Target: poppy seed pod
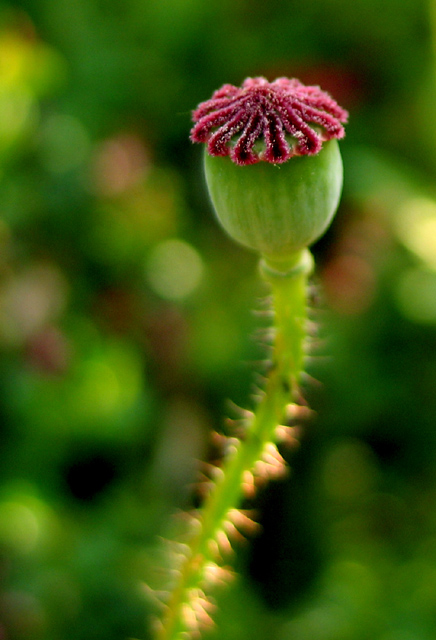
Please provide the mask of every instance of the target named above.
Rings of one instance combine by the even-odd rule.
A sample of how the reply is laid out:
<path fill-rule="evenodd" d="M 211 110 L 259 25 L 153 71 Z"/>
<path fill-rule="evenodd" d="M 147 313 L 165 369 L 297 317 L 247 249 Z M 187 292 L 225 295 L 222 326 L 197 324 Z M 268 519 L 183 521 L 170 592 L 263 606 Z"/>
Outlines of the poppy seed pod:
<path fill-rule="evenodd" d="M 227 84 L 214 93 L 211 99 L 199 105 L 193 114 L 195 124 L 191 132 L 191 141 L 206 143 L 204 167 L 209 193 L 219 221 L 230 236 L 239 243 L 269 256 L 282 256 L 294 253 L 310 245 L 322 235 L 330 223 L 337 208 L 342 188 L 343 168 L 337 140 L 344 136 L 343 124 L 349 115 L 327 94 L 318 87 L 306 87 L 297 80 L 280 78 L 271 83 L 263 78 L 247 78 L 240 89 Z"/>
<path fill-rule="evenodd" d="M 206 180 L 211 200 L 218 218 L 225 231 L 236 241 L 265 255 L 280 255 L 293 253 L 309 246 L 323 234 L 334 216 L 342 189 L 342 162 L 337 140 L 327 142 L 317 155 L 296 157 L 283 165 L 277 166 L 265 162 L 243 167 L 236 165 L 227 157 L 212 157 L 206 151 L 204 160 Z"/>

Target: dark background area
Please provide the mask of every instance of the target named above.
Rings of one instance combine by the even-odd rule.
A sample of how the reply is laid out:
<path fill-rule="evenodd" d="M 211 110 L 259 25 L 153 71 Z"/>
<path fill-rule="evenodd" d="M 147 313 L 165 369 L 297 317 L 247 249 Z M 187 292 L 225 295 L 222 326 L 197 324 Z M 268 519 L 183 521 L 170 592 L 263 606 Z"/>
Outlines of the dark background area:
<path fill-rule="evenodd" d="M 31 0 L 0 4 L 0 640 L 145 640 L 152 637 L 152 620 L 157 611 L 149 586 L 166 586 L 161 574 L 175 549 L 161 542 L 177 528 L 176 512 L 190 507 L 198 460 L 207 456 L 209 434 L 233 413 L 229 401 L 249 408 L 261 346 L 254 336 L 265 290 L 258 277 L 256 256 L 232 244 L 215 222 L 203 183 L 200 147 L 189 143 L 190 111 L 223 83 L 240 84 L 246 76 L 294 77 L 327 90 L 351 113 L 345 140 L 341 142 L 345 168 L 344 196 L 332 227 L 313 249 L 317 264 L 311 315 L 319 324 L 320 342 L 309 358 L 306 396 L 318 416 L 306 426 L 299 451 L 286 454 L 293 469 L 288 481 L 269 486 L 257 498 L 263 533 L 242 548 L 236 561 L 241 577 L 218 595 L 218 627 L 208 637 L 229 640 L 425 640 L 434 638 L 436 623 L 436 88 L 433 31 L 434 3 L 417 0 L 312 0 L 306 3 L 281 0 Z"/>

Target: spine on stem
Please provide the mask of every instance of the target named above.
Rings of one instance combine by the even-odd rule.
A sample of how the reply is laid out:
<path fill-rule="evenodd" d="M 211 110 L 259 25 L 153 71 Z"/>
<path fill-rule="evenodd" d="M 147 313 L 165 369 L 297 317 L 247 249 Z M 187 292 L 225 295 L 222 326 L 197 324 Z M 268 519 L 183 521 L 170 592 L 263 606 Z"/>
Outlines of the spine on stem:
<path fill-rule="evenodd" d="M 265 387 L 253 412 L 245 412 L 243 435 L 240 439 L 230 437 L 222 466 L 217 469 L 209 494 L 195 516 L 196 524 L 186 548 L 186 556 L 178 572 L 176 584 L 165 605 L 164 615 L 157 634 L 158 640 L 180 640 L 198 635 L 202 628 L 212 624 L 213 605 L 209 595 L 214 583 L 222 581 L 226 573 L 221 564 L 230 551 L 234 540 L 256 525 L 240 508 L 245 497 L 252 497 L 258 483 L 282 476 L 286 470 L 285 462 L 277 449 L 279 440 L 295 440 L 293 428 L 286 424 L 298 414 L 299 382 L 304 363 L 307 318 L 306 311 L 307 280 L 312 268 L 313 260 L 308 250 L 304 249 L 284 261 L 276 261 L 263 257 L 260 264 L 261 274 L 271 287 L 274 313 L 274 339 L 269 370 L 266 377 Z"/>

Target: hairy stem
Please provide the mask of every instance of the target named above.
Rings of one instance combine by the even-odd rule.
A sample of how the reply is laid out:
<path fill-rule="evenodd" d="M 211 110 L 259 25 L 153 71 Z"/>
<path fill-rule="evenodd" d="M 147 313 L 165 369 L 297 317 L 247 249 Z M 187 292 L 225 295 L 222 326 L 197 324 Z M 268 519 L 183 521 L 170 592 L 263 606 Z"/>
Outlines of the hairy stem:
<path fill-rule="evenodd" d="M 290 406 L 297 405 L 299 380 L 303 367 L 306 330 L 306 302 L 307 280 L 314 260 L 307 249 L 285 260 L 274 260 L 264 257 L 260 266 L 262 275 L 272 288 L 274 319 L 274 339 L 271 364 L 266 380 L 265 388 L 254 413 L 249 412 L 245 424 L 245 432 L 242 439 L 230 439 L 227 455 L 210 492 L 196 518 L 198 525 L 188 544 L 189 550 L 179 573 L 176 586 L 166 604 L 165 614 L 157 636 L 158 640 L 181 640 L 197 632 L 210 619 L 207 595 L 210 567 L 218 569 L 220 558 L 230 548 L 229 533 L 234 525 L 234 514 L 250 487 L 254 487 L 257 480 L 279 475 L 285 464 L 276 448 L 277 429 L 285 421 Z"/>

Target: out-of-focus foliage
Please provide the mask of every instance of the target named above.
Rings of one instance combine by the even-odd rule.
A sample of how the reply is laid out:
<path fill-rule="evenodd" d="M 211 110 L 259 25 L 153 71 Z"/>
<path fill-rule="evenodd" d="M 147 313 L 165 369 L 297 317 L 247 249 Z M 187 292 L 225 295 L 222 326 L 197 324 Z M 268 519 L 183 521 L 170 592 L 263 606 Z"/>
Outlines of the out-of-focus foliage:
<path fill-rule="evenodd" d="M 252 312 L 265 292 L 258 280 L 255 257 L 226 239 L 212 217 L 201 176 L 200 151 L 188 142 L 191 109 L 224 82 L 240 83 L 247 75 L 294 76 L 327 89 L 351 114 L 343 149 L 346 177 L 343 201 L 333 228 L 314 249 L 318 267 L 313 316 L 320 324 L 321 344 L 314 346 L 309 371 L 321 384 L 308 380 L 306 394 L 319 417 L 307 427 L 300 452 L 289 457 L 293 471 L 289 481 L 268 488 L 256 501 L 264 532 L 238 555 L 240 578 L 218 596 L 218 629 L 210 638 L 298 640 L 428 640 L 436 627 L 436 138 L 436 78 L 432 38 L 433 5 L 420 0 L 313 0 L 304 4 L 290 0 L 105 0 L 31 0 L 0 4 L 0 639 L 5 640 L 147 640 L 157 609 L 150 590 L 172 549 L 159 543 L 159 536 L 170 536 L 175 511 L 190 508 L 198 460 L 207 456 L 207 434 L 233 412 L 226 400 L 247 405 L 257 361 L 264 357 L 261 345 L 249 338 L 258 323 Z"/>

